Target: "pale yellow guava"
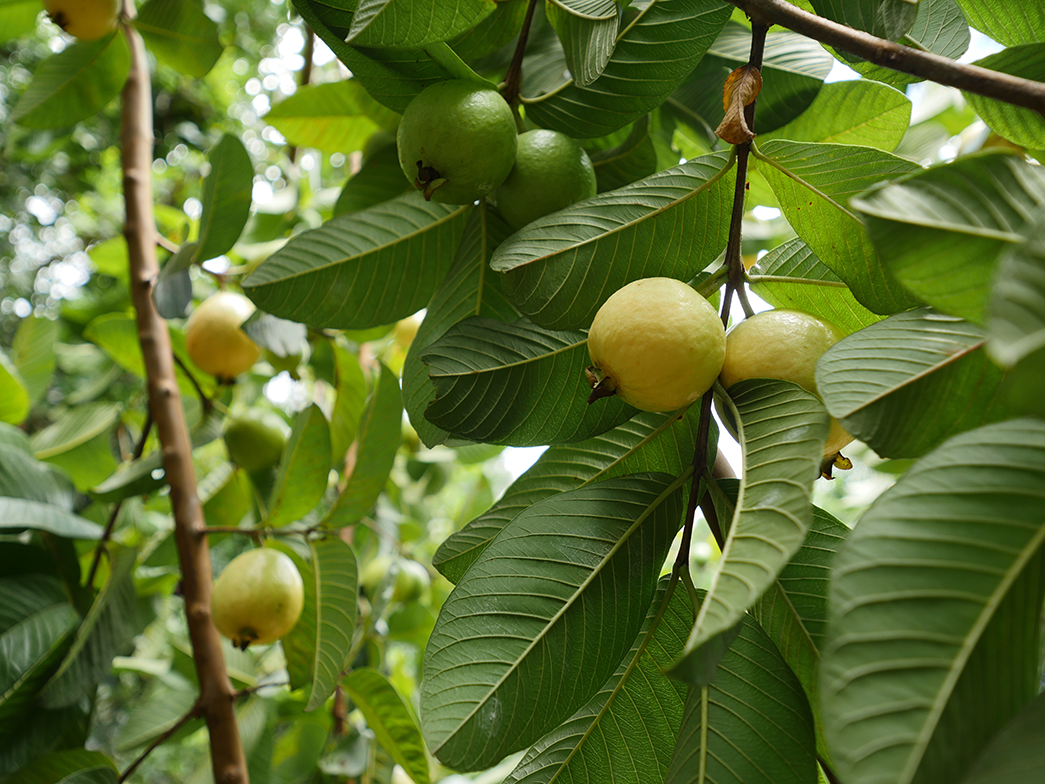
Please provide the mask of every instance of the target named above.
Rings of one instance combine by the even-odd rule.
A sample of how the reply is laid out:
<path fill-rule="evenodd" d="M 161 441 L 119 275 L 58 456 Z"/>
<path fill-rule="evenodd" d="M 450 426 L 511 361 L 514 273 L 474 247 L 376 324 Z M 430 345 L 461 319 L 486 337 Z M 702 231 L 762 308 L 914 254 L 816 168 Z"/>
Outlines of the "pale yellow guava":
<path fill-rule="evenodd" d="M 294 563 L 287 555 L 271 548 L 260 548 L 247 551 L 230 561 L 214 584 L 211 605 L 212 619 L 219 632 L 230 639 L 236 647 L 244 649 L 251 644 L 266 644 L 278 640 L 290 631 L 298 621 L 303 607 L 303 581 Z"/>
<path fill-rule="evenodd" d="M 44 0 L 43 5 L 50 19 L 67 33 L 80 40 L 89 41 L 100 39 L 116 28 L 119 11 L 119 0 Z"/>
<path fill-rule="evenodd" d="M 795 383 L 813 394 L 818 395 L 815 374 L 816 363 L 822 354 L 845 335 L 837 326 L 800 311 L 780 309 L 755 314 L 731 328 L 726 337 L 726 354 L 720 380 L 725 389 L 740 381 L 752 378 L 767 378 L 785 380 Z M 853 439 L 832 416 L 828 438 L 824 452 L 825 457 L 835 455 Z"/>
<path fill-rule="evenodd" d="M 261 355 L 261 350 L 240 327 L 254 312 L 255 306 L 248 298 L 235 292 L 223 291 L 215 294 L 204 301 L 191 314 L 186 325 L 186 349 L 193 362 L 203 371 L 223 379 L 229 380 L 250 369 Z"/>
<path fill-rule="evenodd" d="M 634 281 L 614 293 L 597 312 L 588 335 L 588 347 L 593 366 L 589 370 L 589 379 L 593 384 L 593 399 L 613 392 L 627 403 L 644 411 L 672 411 L 696 401 L 709 389 L 719 374 L 725 355 L 725 333 L 719 316 L 705 298 L 681 281 L 670 278 L 656 277 Z"/>

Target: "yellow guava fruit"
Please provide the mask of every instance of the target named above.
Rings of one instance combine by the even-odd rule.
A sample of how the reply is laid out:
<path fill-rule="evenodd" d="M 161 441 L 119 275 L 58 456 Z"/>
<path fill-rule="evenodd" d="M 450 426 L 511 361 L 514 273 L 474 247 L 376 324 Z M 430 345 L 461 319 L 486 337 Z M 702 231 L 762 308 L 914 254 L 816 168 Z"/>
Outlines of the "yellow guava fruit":
<path fill-rule="evenodd" d="M 43 5 L 50 19 L 67 33 L 80 40 L 89 41 L 100 39 L 116 28 L 119 11 L 119 0 L 44 0 Z"/>
<path fill-rule="evenodd" d="M 303 581 L 294 563 L 287 555 L 271 548 L 260 548 L 247 551 L 230 561 L 213 586 L 211 609 L 213 622 L 220 633 L 229 638 L 236 647 L 244 649 L 251 644 L 266 644 L 278 640 L 290 631 L 298 621 L 303 607 Z"/>
<path fill-rule="evenodd" d="M 593 366 L 588 371 L 593 387 L 592 399 L 614 393 L 630 405 L 645 411 L 672 411 L 695 401 L 709 389 L 719 374 L 725 355 L 725 333 L 719 316 L 705 298 L 681 281 L 669 278 L 657 277 L 634 281 L 614 293 L 598 311 L 589 331 L 588 347 Z"/>
<path fill-rule="evenodd" d="M 290 431 L 289 425 L 275 412 L 262 409 L 253 409 L 241 415 L 229 418 L 223 436 L 231 460 L 246 471 L 259 471 L 276 465 L 280 459 Z"/>
<path fill-rule="evenodd" d="M 202 370 L 223 379 L 229 380 L 251 368 L 261 355 L 261 350 L 240 327 L 255 310 L 254 304 L 242 294 L 223 290 L 203 301 L 191 314 L 186 325 L 186 349 L 193 362 Z"/>
<path fill-rule="evenodd" d="M 752 378 L 768 378 L 790 381 L 818 396 L 815 374 L 816 363 L 822 354 L 845 335 L 838 327 L 809 314 L 794 310 L 780 309 L 755 314 L 731 328 L 726 338 L 726 355 L 720 379 L 725 389 L 740 381 Z M 832 416 L 824 456 L 829 457 L 836 454 L 853 439 Z"/>
<path fill-rule="evenodd" d="M 516 231 L 537 218 L 596 195 L 596 176 L 589 156 L 577 142 L 565 134 L 550 130 L 539 129 L 525 132 L 518 137 L 518 149 L 513 168 L 495 193 L 498 209 L 512 228 Z"/>
<path fill-rule="evenodd" d="M 512 110 L 497 91 L 467 80 L 451 80 L 436 83 L 424 89 L 405 109 L 397 133 L 398 154 L 401 167 L 408 180 L 424 194 L 425 199 L 448 204 L 468 204 L 492 192 L 508 175 L 516 157 L 517 131 Z"/>

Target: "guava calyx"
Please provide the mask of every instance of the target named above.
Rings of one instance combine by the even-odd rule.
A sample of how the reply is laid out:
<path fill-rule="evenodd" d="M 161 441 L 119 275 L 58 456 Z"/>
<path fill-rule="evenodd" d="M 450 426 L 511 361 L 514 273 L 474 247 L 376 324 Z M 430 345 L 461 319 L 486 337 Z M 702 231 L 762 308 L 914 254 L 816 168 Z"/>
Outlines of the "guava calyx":
<path fill-rule="evenodd" d="M 605 397 L 613 396 L 616 392 L 616 384 L 611 376 L 605 375 L 599 366 L 590 366 L 585 369 L 585 377 L 592 391 L 586 402 L 590 404 Z"/>
<path fill-rule="evenodd" d="M 419 159 L 416 163 L 418 171 L 418 175 L 414 180 L 414 187 L 421 191 L 426 201 L 430 201 L 436 189 L 448 182 L 447 178 L 442 177 L 440 173 L 432 167 L 423 165 L 423 161 Z"/>

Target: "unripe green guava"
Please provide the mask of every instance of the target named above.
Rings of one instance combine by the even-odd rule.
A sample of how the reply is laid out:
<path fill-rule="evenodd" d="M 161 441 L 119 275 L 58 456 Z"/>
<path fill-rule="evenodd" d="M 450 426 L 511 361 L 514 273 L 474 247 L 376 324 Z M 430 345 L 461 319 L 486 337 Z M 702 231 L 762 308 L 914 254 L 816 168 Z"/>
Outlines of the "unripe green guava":
<path fill-rule="evenodd" d="M 291 429 L 277 413 L 261 409 L 253 409 L 243 414 L 230 418 L 227 423 L 223 437 L 231 460 L 246 471 L 257 471 L 267 469 L 278 464 Z"/>
<path fill-rule="evenodd" d="M 280 639 L 294 627 L 303 609 L 303 581 L 294 563 L 287 555 L 270 548 L 258 548 L 241 554 L 229 562 L 214 584 L 211 602 L 212 619 L 219 632 L 230 639 L 235 646 L 244 649 L 251 644 L 267 644 Z"/>

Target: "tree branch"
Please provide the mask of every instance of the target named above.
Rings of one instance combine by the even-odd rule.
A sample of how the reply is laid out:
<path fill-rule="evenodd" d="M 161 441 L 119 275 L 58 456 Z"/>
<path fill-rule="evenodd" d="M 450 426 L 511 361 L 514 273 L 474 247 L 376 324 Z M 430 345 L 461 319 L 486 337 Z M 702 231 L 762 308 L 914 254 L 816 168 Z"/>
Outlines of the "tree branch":
<path fill-rule="evenodd" d="M 215 781 L 219 784 L 237 784 L 248 782 L 246 762 L 233 709 L 235 692 L 227 675 L 220 639 L 209 614 L 212 574 L 201 504 L 197 496 L 191 444 L 181 405 L 167 326 L 154 307 L 151 292 L 159 270 L 156 255 L 156 232 L 153 211 L 151 172 L 153 153 L 153 128 L 151 88 L 143 40 L 135 29 L 126 24 L 123 28 L 130 48 L 130 71 L 123 90 L 121 138 L 126 215 L 125 234 L 129 250 L 131 294 L 137 315 L 138 333 L 144 359 L 151 413 L 161 445 L 164 469 L 169 485 L 188 626 L 200 688 L 199 705 L 209 730 Z"/>
<path fill-rule="evenodd" d="M 537 0 L 530 0 L 513 57 L 505 77 L 505 86 L 502 92 L 504 98 L 513 108 L 518 101 L 521 89 L 522 77 L 522 63 Z"/>
<path fill-rule="evenodd" d="M 808 13 L 783 0 L 728 0 L 755 20 L 786 27 L 791 30 L 884 67 L 1033 110 L 1045 116 L 1045 83 L 1013 76 L 977 66 L 959 63 L 951 59 L 898 44 Z"/>

